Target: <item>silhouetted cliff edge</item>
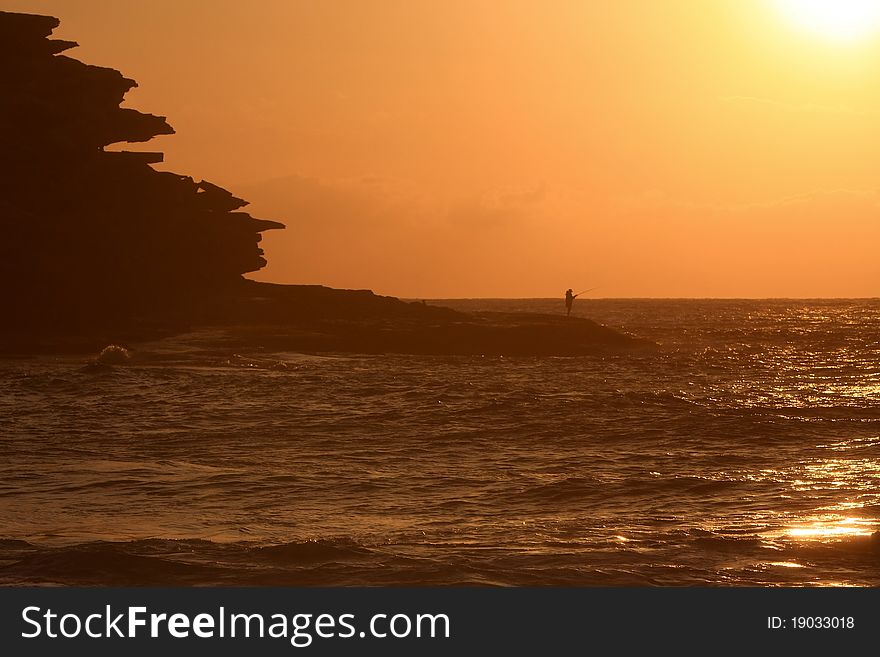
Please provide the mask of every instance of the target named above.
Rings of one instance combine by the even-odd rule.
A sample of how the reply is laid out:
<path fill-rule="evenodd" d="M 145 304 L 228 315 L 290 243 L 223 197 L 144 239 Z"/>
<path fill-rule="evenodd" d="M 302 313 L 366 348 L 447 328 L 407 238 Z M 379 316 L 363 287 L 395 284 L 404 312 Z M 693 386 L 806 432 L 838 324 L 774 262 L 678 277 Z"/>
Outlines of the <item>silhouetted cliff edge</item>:
<path fill-rule="evenodd" d="M 91 66 L 61 54 L 78 44 L 49 38 L 60 21 L 52 17 L 0 12 L 0 228 L 0 294 L 2 298 L 1 352 L 93 350 L 111 341 L 135 342 L 210 326 L 219 328 L 215 338 L 221 345 L 248 341 L 290 350 L 463 354 L 576 354 L 637 345 L 638 341 L 587 320 L 557 316 L 518 314 L 467 314 L 359 291 L 259 283 L 242 278 L 267 264 L 259 245 L 262 231 L 284 228 L 279 222 L 257 219 L 240 210 L 248 203 L 212 183 L 152 168 L 164 159 L 162 153 L 107 150 L 115 144 L 145 142 L 174 131 L 164 118 L 119 106 L 135 82 L 114 69 Z"/>
<path fill-rule="evenodd" d="M 163 117 L 119 107 L 125 95 L 136 83 L 115 70 L 85 64 L 60 53 L 77 44 L 48 38 L 59 23 L 57 18 L 0 12 L 0 200 L 3 239 L 0 243 L 0 284 L 5 328 L 11 332 L 87 332 L 130 322 L 132 318 L 186 311 L 196 299 L 219 293 L 266 264 L 258 244 L 263 230 L 284 228 L 280 223 L 255 219 L 239 209 L 248 203 L 216 185 L 174 173 L 155 171 L 151 165 L 163 161 L 162 153 L 113 151 L 104 148 L 122 142 L 143 142 L 174 131 Z"/>

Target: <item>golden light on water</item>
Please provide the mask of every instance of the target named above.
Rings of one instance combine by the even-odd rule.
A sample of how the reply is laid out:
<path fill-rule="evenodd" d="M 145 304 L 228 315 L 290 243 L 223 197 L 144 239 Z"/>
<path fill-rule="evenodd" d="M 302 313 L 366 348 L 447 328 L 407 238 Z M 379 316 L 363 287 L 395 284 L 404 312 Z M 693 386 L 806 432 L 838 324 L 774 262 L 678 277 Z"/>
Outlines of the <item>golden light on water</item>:
<path fill-rule="evenodd" d="M 779 561 L 777 562 L 770 562 L 766 565 L 770 566 L 788 568 L 803 568 L 803 565 L 795 562 L 783 561 Z"/>
<path fill-rule="evenodd" d="M 880 31 L 880 0 L 774 0 L 782 13 L 793 23 L 823 38 L 841 42 L 848 42 L 861 40 Z"/>
<path fill-rule="evenodd" d="M 817 520 L 810 524 L 793 527 L 787 530 L 787 535 L 792 539 L 816 540 L 859 537 L 860 536 L 869 536 L 874 533 L 875 528 L 872 522 L 859 518 L 850 517 L 837 521 Z"/>

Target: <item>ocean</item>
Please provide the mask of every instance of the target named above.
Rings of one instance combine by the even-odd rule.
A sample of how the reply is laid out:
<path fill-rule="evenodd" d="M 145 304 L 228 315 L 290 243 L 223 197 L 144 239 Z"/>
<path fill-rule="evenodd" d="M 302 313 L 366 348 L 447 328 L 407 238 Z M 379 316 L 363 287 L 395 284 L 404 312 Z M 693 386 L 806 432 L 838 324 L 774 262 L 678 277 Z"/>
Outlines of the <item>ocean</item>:
<path fill-rule="evenodd" d="M 471 357 L 273 353 L 256 343 L 233 350 L 216 347 L 208 331 L 134 346 L 130 361 L 99 362 L 95 355 L 4 358 L 0 366 L 0 585 L 133 585 L 878 586 L 880 577 L 880 300 L 576 300 L 574 312 L 655 343 L 657 347 L 590 357 Z M 562 300 L 472 300 L 441 302 L 459 309 L 563 313 Z"/>

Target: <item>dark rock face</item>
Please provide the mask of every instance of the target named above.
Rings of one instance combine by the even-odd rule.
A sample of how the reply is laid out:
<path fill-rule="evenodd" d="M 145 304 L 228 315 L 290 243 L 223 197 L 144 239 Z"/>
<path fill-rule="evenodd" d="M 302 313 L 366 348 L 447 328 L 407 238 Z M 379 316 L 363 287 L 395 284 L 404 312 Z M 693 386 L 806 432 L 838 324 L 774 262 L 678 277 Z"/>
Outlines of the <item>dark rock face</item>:
<path fill-rule="evenodd" d="M 60 22 L 56 18 L 0 12 L 0 343 L 0 354 L 93 350 L 117 341 L 138 342 L 190 331 L 203 348 L 246 348 L 373 353 L 502 355 L 575 355 L 644 346 L 641 342 L 585 319 L 543 315 L 465 314 L 449 309 L 375 295 L 370 290 L 337 290 L 320 286 L 277 285 L 246 280 L 242 275 L 266 265 L 260 245 L 261 231 L 285 227 L 279 223 L 255 219 L 240 210 L 247 203 L 214 184 L 151 168 L 163 154 L 104 150 L 110 144 L 145 141 L 174 132 L 164 118 L 119 107 L 124 96 L 136 83 L 115 70 L 88 65 L 60 54 L 77 44 L 48 38 Z"/>
<path fill-rule="evenodd" d="M 258 270 L 266 264 L 259 246 L 261 231 L 284 227 L 280 223 L 258 220 L 239 210 L 247 203 L 218 186 L 185 176 L 154 170 L 150 165 L 162 161 L 162 153 L 106 152 L 107 146 L 121 142 L 142 142 L 174 132 L 164 118 L 118 106 L 135 83 L 116 70 L 88 65 L 60 54 L 77 44 L 48 38 L 59 23 L 57 18 L 0 12 L 0 231 L 0 287 L 5 331 L 63 330 L 72 331 L 127 324 L 138 317 L 183 312 L 195 301 L 239 285 L 244 273 Z"/>

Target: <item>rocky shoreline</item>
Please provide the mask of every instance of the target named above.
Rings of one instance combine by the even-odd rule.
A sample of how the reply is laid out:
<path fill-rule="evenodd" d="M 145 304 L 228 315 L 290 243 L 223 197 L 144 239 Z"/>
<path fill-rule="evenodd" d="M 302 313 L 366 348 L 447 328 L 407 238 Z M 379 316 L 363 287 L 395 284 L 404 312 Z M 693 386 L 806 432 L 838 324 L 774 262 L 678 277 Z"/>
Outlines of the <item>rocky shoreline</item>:
<path fill-rule="evenodd" d="M 213 327 L 218 344 L 253 345 L 294 351 L 433 354 L 574 355 L 641 346 L 640 341 L 585 319 L 548 315 L 457 312 L 447 308 L 376 295 L 367 290 L 337 290 L 325 287 L 260 283 L 242 278 L 266 265 L 260 245 L 262 231 L 285 228 L 281 223 L 254 218 L 241 210 L 248 202 L 209 182 L 152 168 L 164 159 L 162 153 L 119 150 L 118 144 L 147 142 L 155 136 L 175 133 L 164 117 L 120 107 L 127 92 L 138 84 L 114 69 L 89 65 L 62 54 L 78 44 L 49 38 L 61 21 L 54 17 L 0 12 L 0 118 L 4 156 L 0 161 L 0 292 L 4 312 L 0 327 L 0 354 L 95 353 L 109 344 L 132 345 Z"/>
<path fill-rule="evenodd" d="M 218 328 L 224 337 L 217 339 L 232 346 L 258 345 L 270 351 L 337 352 L 454 355 L 492 355 L 571 356 L 642 348 L 651 344 L 587 319 L 546 314 L 486 312 L 466 313 L 423 302 L 406 302 L 395 298 L 376 295 L 367 290 L 341 290 L 317 286 L 277 285 L 247 281 L 240 294 L 226 299 L 202 318 L 201 325 Z"/>
<path fill-rule="evenodd" d="M 367 290 L 343 290 L 319 286 L 282 285 L 244 281 L 237 291 L 207 300 L 188 317 L 168 316 L 82 332 L 35 331 L 28 334 L 0 334 L 0 354 L 21 355 L 76 353 L 95 354 L 109 344 L 120 344 L 136 352 L 140 344 L 171 338 L 184 343 L 191 339 L 199 348 L 232 352 L 256 350 L 327 353 L 517 356 L 573 356 L 634 350 L 652 346 L 653 344 L 583 318 L 534 313 L 462 312 L 424 302 L 407 302 L 391 297 L 376 295 Z"/>

